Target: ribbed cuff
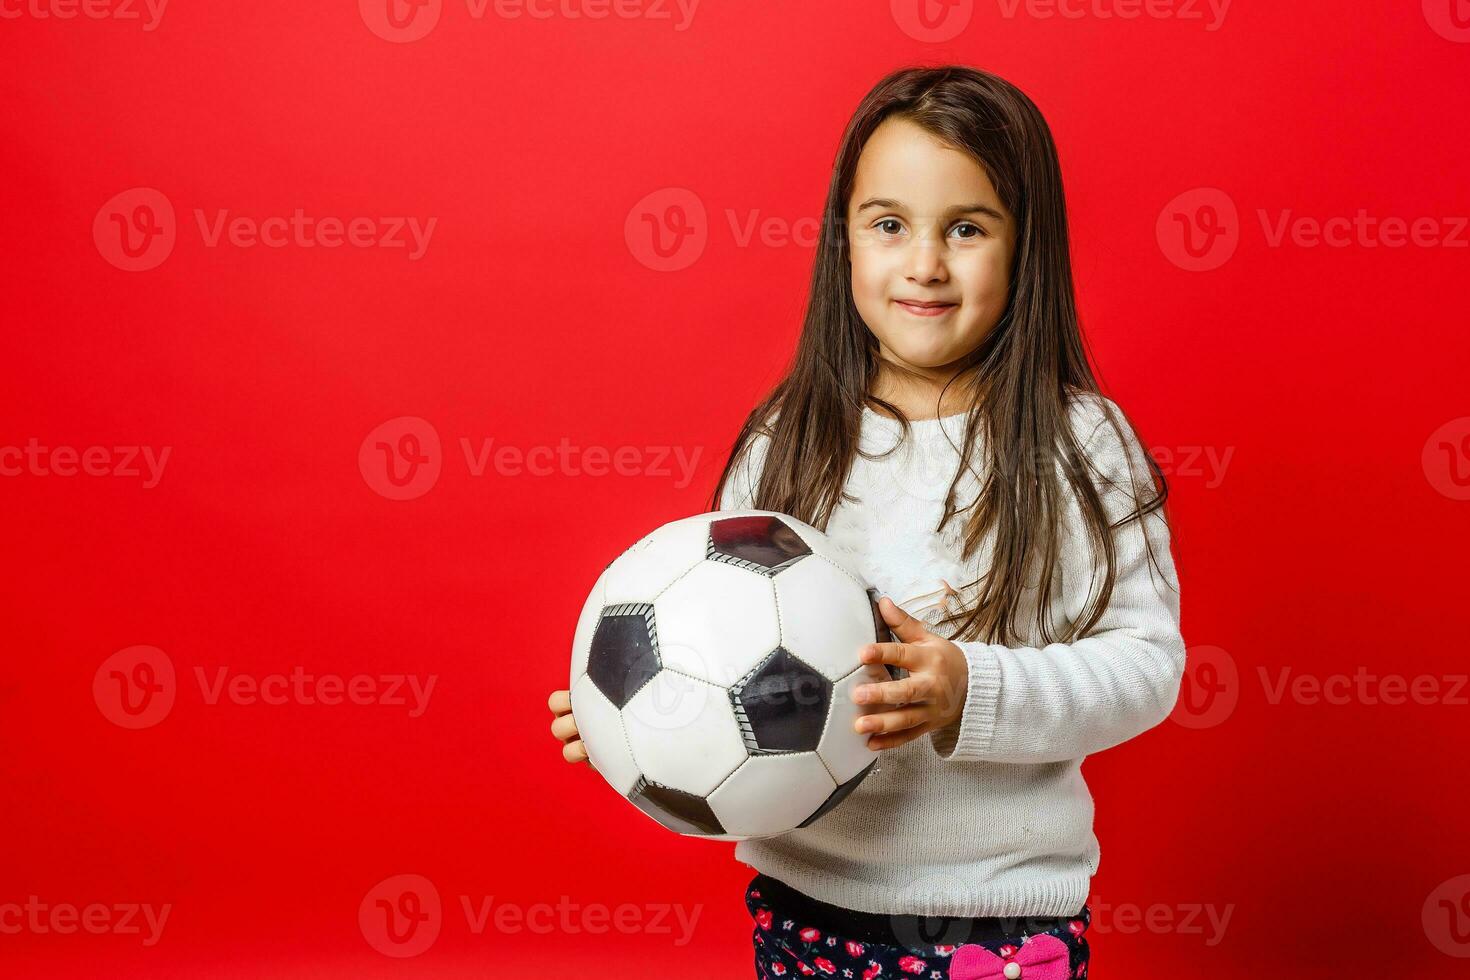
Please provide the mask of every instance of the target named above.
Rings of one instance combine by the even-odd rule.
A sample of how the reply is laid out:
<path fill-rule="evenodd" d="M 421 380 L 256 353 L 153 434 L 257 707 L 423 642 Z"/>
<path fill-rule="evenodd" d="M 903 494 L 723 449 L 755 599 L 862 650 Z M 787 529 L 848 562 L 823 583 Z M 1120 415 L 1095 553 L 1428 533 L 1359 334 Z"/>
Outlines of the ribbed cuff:
<path fill-rule="evenodd" d="M 1001 681 L 1000 661 L 988 644 L 971 641 L 955 641 L 964 653 L 968 666 L 967 695 L 961 716 L 956 723 L 930 732 L 931 744 L 942 761 L 983 761 L 992 744 L 997 715 Z"/>

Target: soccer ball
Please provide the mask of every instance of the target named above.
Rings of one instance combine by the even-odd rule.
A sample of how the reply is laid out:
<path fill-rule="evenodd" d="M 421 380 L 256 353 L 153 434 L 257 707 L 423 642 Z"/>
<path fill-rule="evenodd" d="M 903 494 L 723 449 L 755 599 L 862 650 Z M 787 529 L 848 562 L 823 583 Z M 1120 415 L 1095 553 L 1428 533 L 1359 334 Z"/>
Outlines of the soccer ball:
<path fill-rule="evenodd" d="M 787 515 L 757 509 L 706 513 L 670 523 L 639 540 L 608 565 L 595 583 L 579 617 L 573 644 L 570 690 L 573 714 L 591 762 L 614 789 L 663 826 L 683 835 L 727 841 L 769 837 L 807 826 L 837 806 L 873 769 L 878 755 L 852 727 L 856 718 L 879 708 L 852 702 L 854 687 L 891 678 L 884 668 L 859 661 L 861 646 L 892 638 L 877 609 L 877 594 L 846 566 L 824 533 Z"/>

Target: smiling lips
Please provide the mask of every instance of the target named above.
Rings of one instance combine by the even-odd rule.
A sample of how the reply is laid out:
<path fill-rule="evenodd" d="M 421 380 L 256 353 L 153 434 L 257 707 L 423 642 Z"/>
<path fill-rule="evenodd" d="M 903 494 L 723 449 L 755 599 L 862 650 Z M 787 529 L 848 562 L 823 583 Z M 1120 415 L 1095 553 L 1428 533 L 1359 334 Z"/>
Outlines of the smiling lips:
<path fill-rule="evenodd" d="M 956 308 L 957 304 L 935 301 L 895 300 L 896 304 L 902 309 L 916 316 L 929 317 L 941 316 Z"/>

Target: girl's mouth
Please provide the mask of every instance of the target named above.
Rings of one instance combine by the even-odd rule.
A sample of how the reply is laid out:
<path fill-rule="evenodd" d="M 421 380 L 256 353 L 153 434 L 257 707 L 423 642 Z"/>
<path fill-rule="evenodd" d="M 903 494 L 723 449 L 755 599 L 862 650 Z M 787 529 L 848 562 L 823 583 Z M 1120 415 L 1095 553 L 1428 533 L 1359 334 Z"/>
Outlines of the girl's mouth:
<path fill-rule="evenodd" d="M 956 308 L 958 304 L 946 303 L 936 303 L 930 304 L 896 300 L 895 303 L 902 309 L 914 315 L 924 317 L 935 317 L 942 316 Z"/>

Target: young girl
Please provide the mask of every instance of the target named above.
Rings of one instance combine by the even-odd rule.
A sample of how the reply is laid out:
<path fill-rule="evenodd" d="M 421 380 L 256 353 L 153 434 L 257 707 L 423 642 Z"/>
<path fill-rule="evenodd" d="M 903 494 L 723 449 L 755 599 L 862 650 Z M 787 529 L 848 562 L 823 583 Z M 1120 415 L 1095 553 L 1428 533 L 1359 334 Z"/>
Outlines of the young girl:
<path fill-rule="evenodd" d="M 826 205 L 807 314 L 790 372 L 746 419 L 714 494 L 719 508 L 785 512 L 824 530 L 884 597 L 879 606 L 895 637 L 860 650 L 863 661 L 890 665 L 890 681 L 856 687 L 854 697 L 878 708 L 855 722 L 884 762 L 839 806 L 811 825 L 774 838 L 739 842 L 734 855 L 759 872 L 747 888 L 757 976 L 901 977 L 1060 980 L 1087 975 L 1088 890 L 1100 858 L 1082 760 L 1159 724 L 1174 706 L 1184 665 L 1177 583 L 1164 511 L 1168 484 L 1117 405 L 1100 393 L 1086 356 L 1075 307 L 1063 189 L 1050 131 L 1034 103 L 1006 81 L 968 67 L 896 71 L 868 93 L 845 131 Z M 566 759 L 585 760 L 565 690 L 550 701 Z"/>

